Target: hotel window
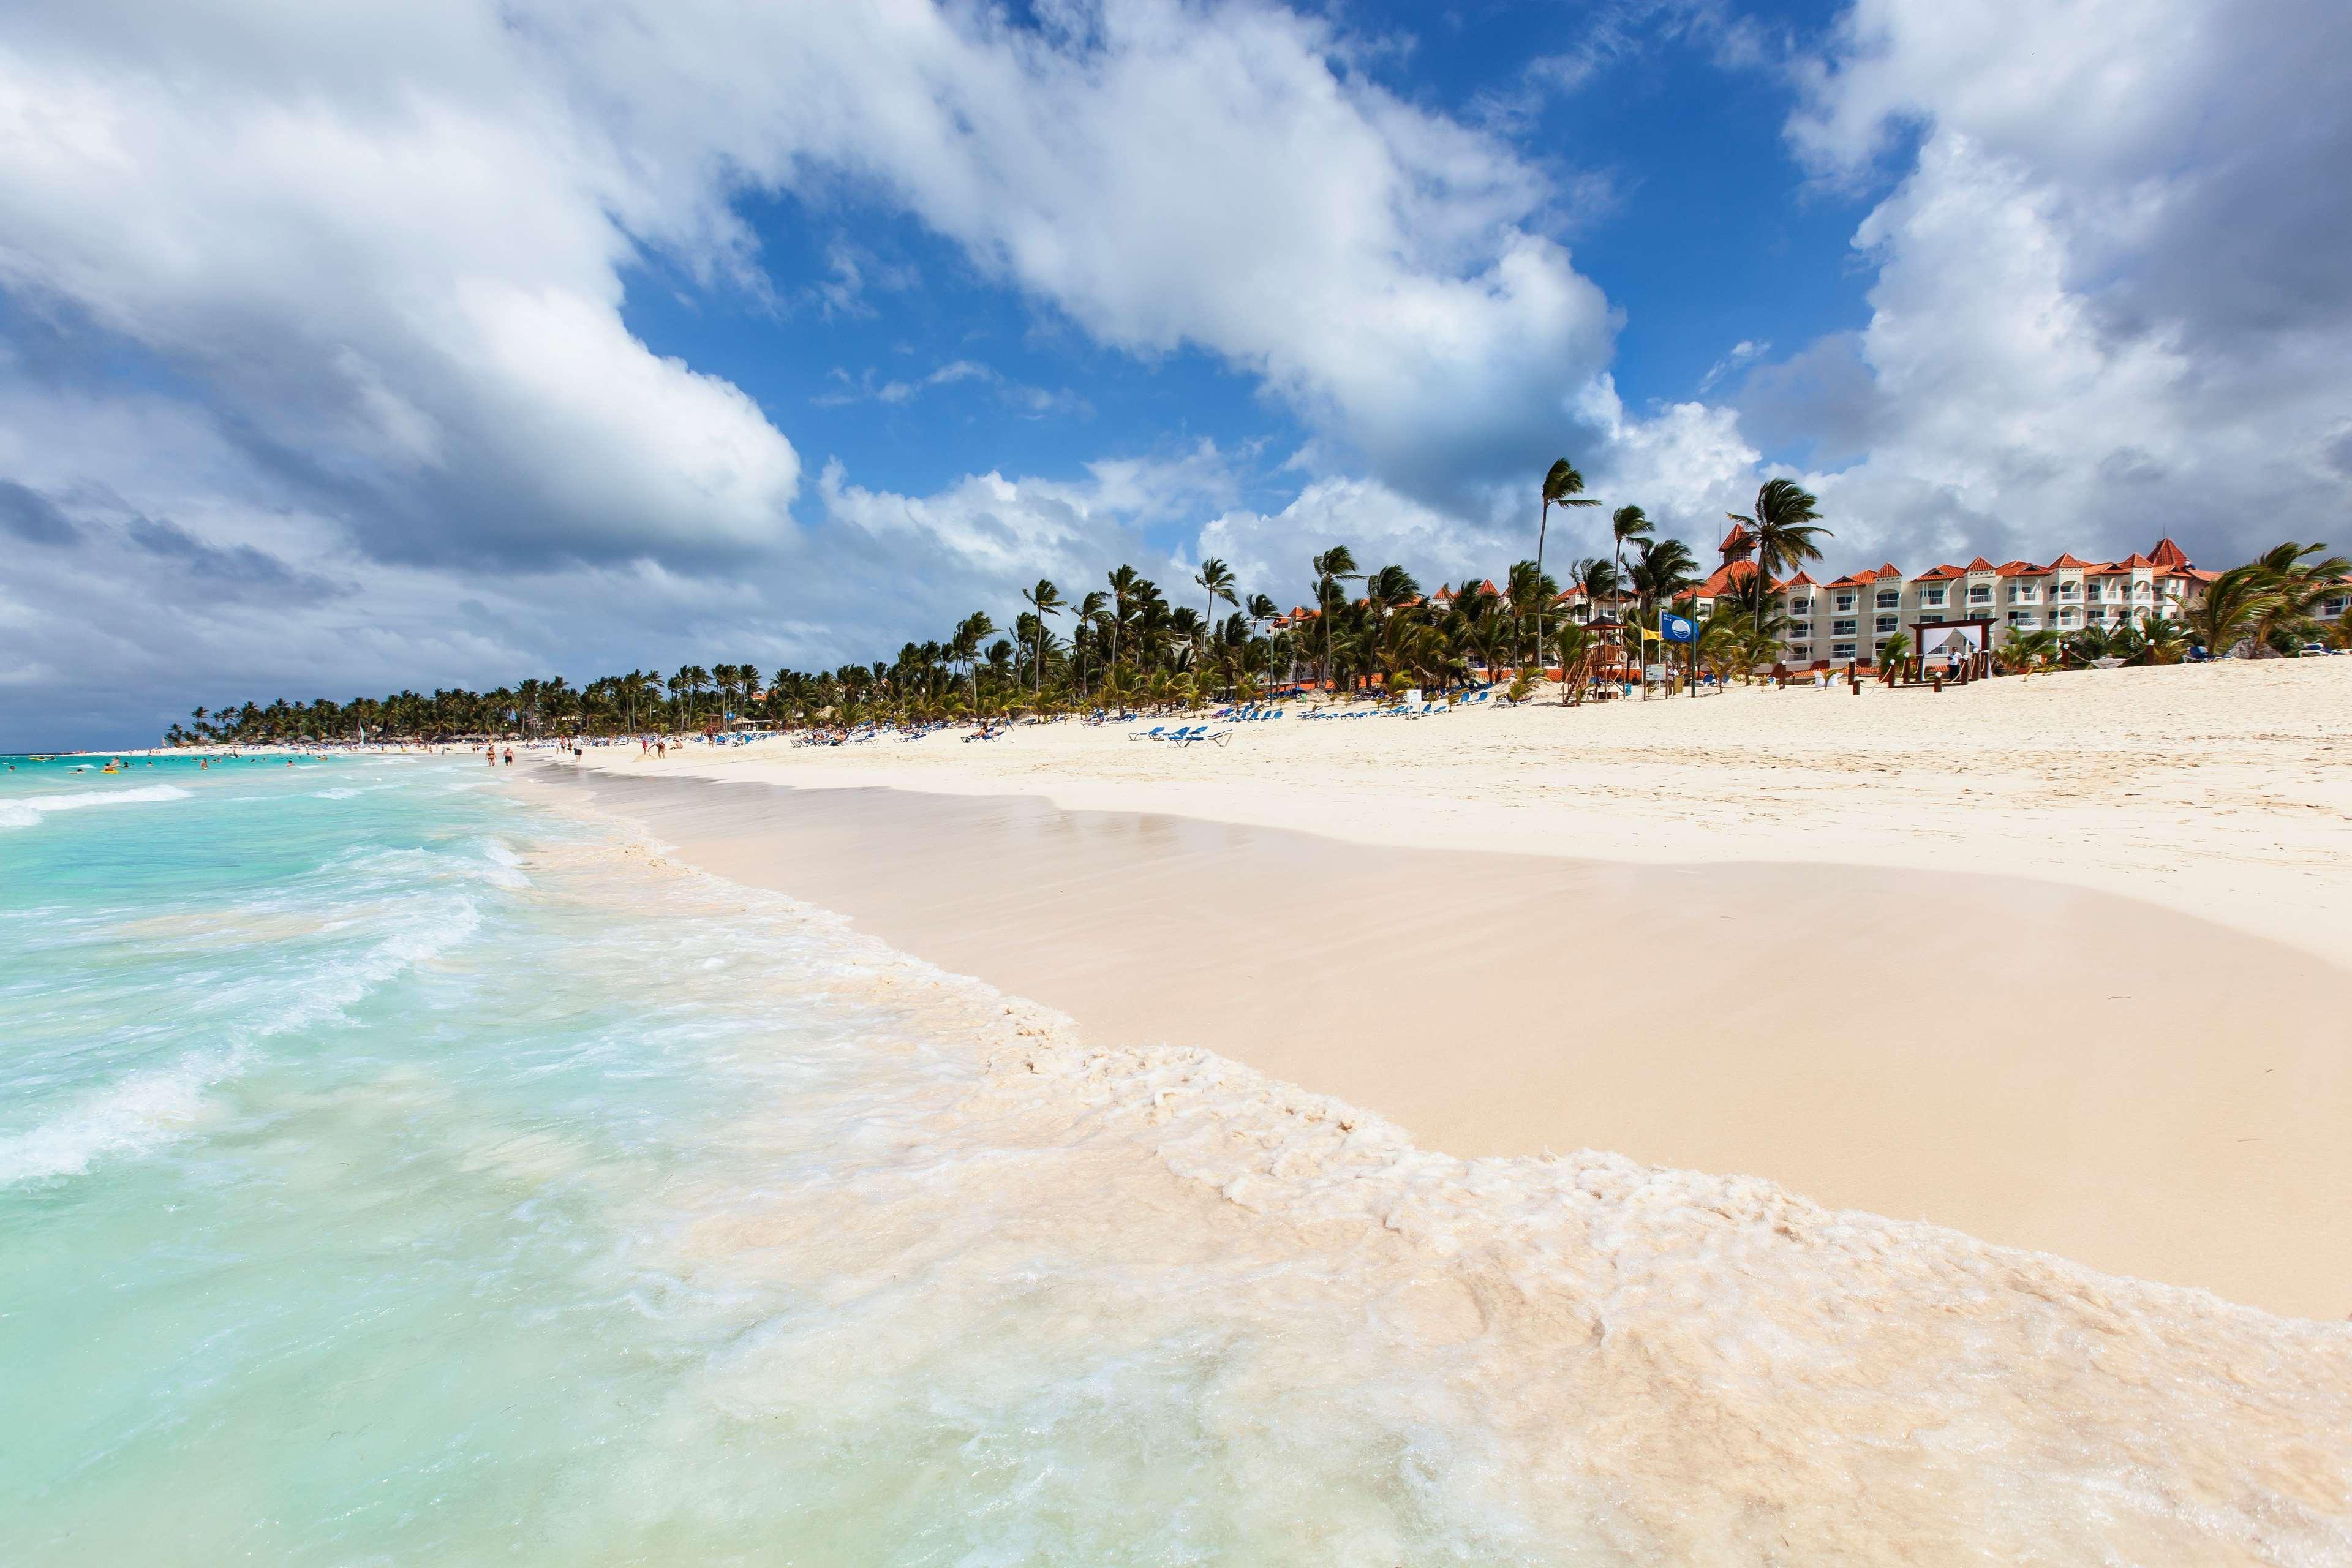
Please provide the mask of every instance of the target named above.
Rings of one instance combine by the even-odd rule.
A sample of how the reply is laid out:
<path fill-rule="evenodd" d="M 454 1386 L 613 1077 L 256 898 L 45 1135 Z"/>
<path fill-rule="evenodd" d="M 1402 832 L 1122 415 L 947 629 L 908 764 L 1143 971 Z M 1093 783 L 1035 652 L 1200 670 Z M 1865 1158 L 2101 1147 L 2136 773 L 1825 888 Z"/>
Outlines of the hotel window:
<path fill-rule="evenodd" d="M 2074 616 L 2073 609 L 2063 609 L 2058 612 L 2057 618 L 2058 624 L 2064 626 L 2070 626 L 2074 624 Z"/>
<path fill-rule="evenodd" d="M 1942 625 L 1946 617 L 1939 614 L 1922 614 L 1919 624 L 1926 626 Z"/>
<path fill-rule="evenodd" d="M 1847 613 L 1853 610 L 1855 596 L 1852 592 L 1839 594 L 1835 595 L 1835 610 L 1840 613 Z"/>
<path fill-rule="evenodd" d="M 1876 617 L 1874 630 L 1879 633 L 1892 633 L 1897 629 L 1897 618 L 1894 616 L 1880 616 Z"/>
<path fill-rule="evenodd" d="M 2107 616 L 2105 608 L 2094 606 L 2086 611 L 2087 619 L 2092 622 L 2104 622 Z"/>
<path fill-rule="evenodd" d="M 2056 591 L 2059 597 L 2071 600 L 2078 596 L 2079 584 L 2073 583 L 2066 583 L 2060 585 Z"/>
<path fill-rule="evenodd" d="M 1851 659 L 1856 656 L 1856 644 L 1850 642 L 1839 642 L 1832 645 L 1832 659 Z"/>
<path fill-rule="evenodd" d="M 1876 607 L 1883 610 L 1899 607 L 1900 595 L 1899 590 L 1880 590 L 1875 596 Z"/>
<path fill-rule="evenodd" d="M 2321 614 L 2329 616 L 2339 616 L 2344 613 L 2347 602 L 2346 596 L 2330 596 L 2321 602 Z"/>
<path fill-rule="evenodd" d="M 1945 603 L 1945 589 L 1940 586 L 1929 588 L 1924 591 L 1923 604 L 1934 606 L 1942 606 Z"/>
<path fill-rule="evenodd" d="M 2133 591 L 2134 597 L 2145 599 L 2150 596 L 2151 591 L 2150 584 L 2145 582 L 2135 584 Z"/>
<path fill-rule="evenodd" d="M 1856 622 L 1852 619 L 1841 619 L 1832 621 L 1832 637 L 1851 637 L 1856 634 Z"/>
<path fill-rule="evenodd" d="M 1991 597 L 1991 589 L 1990 584 L 1971 584 L 1969 590 L 1969 601 L 1972 604 L 1990 604 Z"/>
<path fill-rule="evenodd" d="M 1787 613 L 1793 617 L 1802 617 L 1810 615 L 1812 604 L 1809 598 L 1790 598 L 1787 603 Z"/>
<path fill-rule="evenodd" d="M 1801 659 L 1810 658 L 1810 644 L 1791 644 L 1790 650 L 1791 657 Z"/>

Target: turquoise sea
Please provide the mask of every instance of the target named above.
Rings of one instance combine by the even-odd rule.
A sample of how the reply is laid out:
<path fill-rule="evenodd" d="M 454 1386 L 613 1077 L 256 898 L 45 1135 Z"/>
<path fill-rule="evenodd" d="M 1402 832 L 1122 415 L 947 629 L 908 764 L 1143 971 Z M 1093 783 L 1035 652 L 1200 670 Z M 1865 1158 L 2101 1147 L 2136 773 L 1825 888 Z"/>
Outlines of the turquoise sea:
<path fill-rule="evenodd" d="M 1514 1528 L 1483 1484 L 1449 1498 L 1407 1419 L 1417 1388 L 1384 1415 L 1376 1367 L 1301 1355 L 1298 1325 L 1219 1299 L 1225 1275 L 1261 1268 L 1148 1234 L 1103 1243 L 1123 1184 L 1170 1179 L 1117 1145 L 1091 1155 L 1023 1106 L 986 1106 L 980 1040 L 1006 1017 L 997 998 L 850 940 L 828 919 L 681 872 L 654 873 L 625 833 L 547 810 L 516 777 L 463 759 L 301 761 L 143 763 L 117 777 L 21 763 L 0 785 L 0 1508 L 6 1563 L 1122 1563 L 1486 1560 Z M 1286 1413 L 1286 1386 L 1329 1380 L 1328 1397 Z M 1283 1286 L 1285 1310 L 1311 1307 L 1318 1286 Z"/>
<path fill-rule="evenodd" d="M 518 770 L 418 758 L 162 763 L 113 776 L 22 762 L 0 775 L 0 1561 L 8 1563 L 1419 1563 L 1843 1561 L 2344 1561 L 2352 1552 L 2342 1496 L 2352 1336 L 1866 1215 L 1826 1215 L 1759 1182 L 1646 1170 L 1609 1155 L 1466 1164 L 1422 1152 L 1385 1124 L 1195 1050 L 1097 1051 L 1059 1039 L 1055 1019 L 880 948 L 826 915 L 677 868 L 625 826 L 579 815 Z"/>

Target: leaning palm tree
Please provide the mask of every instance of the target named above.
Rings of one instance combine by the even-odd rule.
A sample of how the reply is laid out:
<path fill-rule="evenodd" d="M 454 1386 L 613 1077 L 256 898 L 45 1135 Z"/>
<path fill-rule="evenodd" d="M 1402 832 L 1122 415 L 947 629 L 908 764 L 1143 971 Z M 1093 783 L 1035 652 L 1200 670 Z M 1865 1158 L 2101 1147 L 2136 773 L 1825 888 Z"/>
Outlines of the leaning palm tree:
<path fill-rule="evenodd" d="M 1827 529 L 1818 526 L 1818 499 L 1788 478 L 1774 478 L 1759 488 L 1753 515 L 1727 514 L 1733 522 L 1746 529 L 1755 568 L 1754 605 L 1760 632 L 1774 574 L 1804 562 L 1822 559 L 1815 539 L 1831 536 Z"/>
<path fill-rule="evenodd" d="M 1591 507 L 1600 505 L 1598 499 L 1583 496 L 1584 481 L 1580 472 L 1564 458 L 1557 459 L 1546 475 L 1542 487 L 1538 554 L 1535 559 L 1536 573 L 1540 577 L 1547 534 L 1549 510 L 1555 505 L 1565 507 Z M 1545 648 L 1545 616 L 1548 605 L 1538 605 L 1536 641 L 1539 658 Z"/>
<path fill-rule="evenodd" d="M 1046 631 L 1045 618 L 1058 615 L 1065 605 L 1055 584 L 1042 577 L 1032 589 L 1024 590 L 1022 596 L 1033 608 L 1037 625 L 1033 676 L 1033 690 L 1042 695 L 1042 676 L 1045 661 Z"/>
<path fill-rule="evenodd" d="M 1215 619 L 1214 605 L 1220 600 L 1239 607 L 1234 575 L 1225 563 L 1214 556 L 1203 559 L 1192 581 L 1207 594 L 1207 600 L 1202 624 L 1213 626 Z"/>
<path fill-rule="evenodd" d="M 1341 543 L 1312 557 L 1310 563 L 1317 583 L 1318 615 L 1324 635 L 1324 676 L 1336 696 L 1337 688 L 1333 674 L 1333 623 L 1336 614 L 1339 583 L 1361 578 L 1349 547 Z"/>
<path fill-rule="evenodd" d="M 2327 546 L 2317 542 L 2307 545 L 2287 541 L 2257 559 L 2271 592 L 2268 603 L 2252 617 L 2250 631 L 2258 650 L 2266 647 L 2276 652 L 2291 652 L 2314 631 L 2312 610 L 2324 593 L 2336 592 L 2352 567 L 2343 555 L 2315 560 Z"/>
<path fill-rule="evenodd" d="M 2189 631 L 2212 657 L 2219 658 L 2238 645 L 2259 620 L 2271 614 L 2282 592 L 2268 567 L 2259 561 L 2227 569 L 2208 584 L 2203 597 L 2189 616 Z"/>

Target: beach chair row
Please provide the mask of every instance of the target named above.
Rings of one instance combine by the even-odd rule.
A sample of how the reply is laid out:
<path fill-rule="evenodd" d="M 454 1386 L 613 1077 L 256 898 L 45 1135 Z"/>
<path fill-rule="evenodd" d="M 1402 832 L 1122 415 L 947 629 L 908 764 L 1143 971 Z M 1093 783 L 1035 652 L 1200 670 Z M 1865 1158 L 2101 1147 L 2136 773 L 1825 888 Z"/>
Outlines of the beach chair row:
<path fill-rule="evenodd" d="M 1193 726 L 1155 726 L 1149 731 L 1130 732 L 1129 738 L 1132 740 L 1168 742 L 1181 746 L 1202 742 L 1222 745 L 1227 743 L 1233 732 L 1231 729 L 1217 730 L 1207 724 Z"/>

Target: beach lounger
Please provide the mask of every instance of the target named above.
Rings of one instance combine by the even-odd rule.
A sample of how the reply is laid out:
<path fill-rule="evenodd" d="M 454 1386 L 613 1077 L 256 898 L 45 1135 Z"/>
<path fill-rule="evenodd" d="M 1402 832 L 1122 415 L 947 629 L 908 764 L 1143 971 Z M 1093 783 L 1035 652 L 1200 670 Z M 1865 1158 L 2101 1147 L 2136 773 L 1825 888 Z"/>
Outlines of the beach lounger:
<path fill-rule="evenodd" d="M 1212 730 L 1203 725 L 1195 731 L 1172 735 L 1169 738 L 1176 742 L 1180 747 L 1204 741 L 1222 745 L 1228 743 L 1233 732 L 1232 729 Z"/>
<path fill-rule="evenodd" d="M 1167 729 L 1166 725 L 1157 725 L 1146 731 L 1130 732 L 1129 739 L 1154 740 L 1162 738 Z"/>

